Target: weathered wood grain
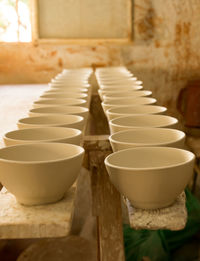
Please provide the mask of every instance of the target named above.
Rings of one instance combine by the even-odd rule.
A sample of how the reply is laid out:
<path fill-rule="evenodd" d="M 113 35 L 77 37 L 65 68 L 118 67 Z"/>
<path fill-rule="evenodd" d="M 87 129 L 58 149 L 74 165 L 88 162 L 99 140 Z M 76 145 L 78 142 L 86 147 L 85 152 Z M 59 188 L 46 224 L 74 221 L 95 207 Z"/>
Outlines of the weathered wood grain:
<path fill-rule="evenodd" d="M 85 140 L 84 146 L 88 155 L 89 161 L 89 168 L 91 172 L 92 203 L 92 214 L 97 217 L 98 247 L 98 260 L 103 261 L 121 261 L 125 260 L 124 253 L 123 236 L 122 221 L 121 198 L 120 194 L 111 183 L 107 172 L 105 168 L 104 160 L 106 156 L 112 152 L 107 136 L 99 136 L 96 140 L 93 136 L 90 140 L 88 136 Z"/>
<path fill-rule="evenodd" d="M 90 105 L 90 120 L 88 128 L 88 131 L 89 135 L 109 135 L 109 133 L 110 133 L 108 124 L 107 119 L 105 115 L 101 106 L 101 102 L 100 98 L 98 94 L 93 94 L 92 97 Z"/>

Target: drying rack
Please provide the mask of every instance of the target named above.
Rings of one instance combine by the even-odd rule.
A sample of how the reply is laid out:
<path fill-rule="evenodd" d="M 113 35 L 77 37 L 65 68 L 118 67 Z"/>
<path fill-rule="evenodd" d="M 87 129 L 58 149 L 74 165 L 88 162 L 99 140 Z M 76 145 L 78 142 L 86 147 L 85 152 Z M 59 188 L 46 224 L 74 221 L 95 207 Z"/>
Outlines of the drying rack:
<path fill-rule="evenodd" d="M 86 167 L 90 176 L 92 197 L 92 213 L 96 220 L 97 240 L 97 261 L 125 261 L 124 253 L 123 234 L 122 201 L 121 195 L 110 182 L 104 163 L 105 157 L 112 152 L 108 137 L 109 131 L 107 121 L 100 104 L 100 99 L 97 93 L 92 93 L 90 99 L 90 114 L 88 120 L 87 130 L 85 133 L 82 146 L 85 148 L 85 155 L 82 172 Z M 27 238 L 46 238 L 65 237 L 70 234 L 74 210 L 74 204 L 76 196 L 76 183 L 67 193 L 65 198 L 59 202 L 43 206 L 25 207 L 18 204 L 13 196 L 4 189 L 0 193 L 0 239 Z M 130 224 L 133 228 L 138 229 L 144 228 L 149 229 L 165 229 L 178 230 L 184 228 L 187 218 L 187 214 L 185 206 L 185 198 L 183 193 L 180 198 L 170 207 L 164 210 L 150 211 L 145 211 L 133 208 L 128 200 L 124 199 L 125 204 L 127 208 Z M 29 260 L 27 256 L 25 260 Z"/>

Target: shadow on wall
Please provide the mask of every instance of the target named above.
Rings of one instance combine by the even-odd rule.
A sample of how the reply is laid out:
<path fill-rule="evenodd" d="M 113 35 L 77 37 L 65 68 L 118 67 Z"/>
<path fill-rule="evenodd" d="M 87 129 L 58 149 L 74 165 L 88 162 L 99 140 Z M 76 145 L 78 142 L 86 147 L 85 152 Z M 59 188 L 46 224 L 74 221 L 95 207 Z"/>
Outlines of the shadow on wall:
<path fill-rule="evenodd" d="M 184 123 L 186 127 L 191 128 L 200 128 L 200 79 L 197 79 L 192 81 L 188 81 L 188 82 L 185 87 L 181 89 L 178 97 L 177 104 L 177 108 L 179 112 L 180 112 L 184 119 Z"/>
<path fill-rule="evenodd" d="M 143 85 L 144 89 L 152 91 L 152 97 L 157 98 L 157 104 L 163 106 L 167 107 L 168 111 L 167 112 L 168 115 L 173 116 L 179 119 L 179 121 L 183 123 L 185 121 L 184 118 L 191 118 L 190 112 L 196 115 L 193 116 L 193 120 L 198 121 L 197 126 L 200 126 L 199 122 L 200 120 L 200 75 L 199 70 L 190 70 L 186 71 L 181 74 L 177 74 L 175 71 L 169 70 L 150 68 L 152 69 L 142 68 L 137 68 L 137 66 L 127 68 L 138 78 L 143 81 Z M 182 100 L 182 105 L 177 105 L 180 91 L 186 87 L 187 91 L 184 92 L 187 101 L 183 102 Z M 183 103 L 187 103 L 184 108 L 185 113 L 181 112 L 180 106 L 183 106 Z M 179 104 L 182 99 L 183 101 L 183 98 L 179 98 Z"/>

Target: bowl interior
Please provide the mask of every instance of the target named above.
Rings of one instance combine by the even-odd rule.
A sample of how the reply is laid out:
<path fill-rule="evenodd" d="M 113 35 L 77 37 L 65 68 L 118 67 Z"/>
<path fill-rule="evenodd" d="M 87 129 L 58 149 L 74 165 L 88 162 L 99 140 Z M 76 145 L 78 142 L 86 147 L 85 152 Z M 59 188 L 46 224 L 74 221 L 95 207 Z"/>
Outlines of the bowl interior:
<path fill-rule="evenodd" d="M 53 82 L 49 83 L 49 86 L 53 88 L 63 89 L 74 88 L 87 88 L 87 90 L 90 86 L 90 84 L 86 83 L 73 83 L 59 82 L 61 83 L 57 82 L 51 83 Z"/>
<path fill-rule="evenodd" d="M 54 94 L 56 93 L 50 94 L 52 93 L 48 94 L 44 94 L 39 97 L 44 98 L 49 98 L 53 99 L 62 98 L 60 99 L 67 98 L 76 98 L 80 99 L 78 98 L 83 99 L 88 97 L 88 95 L 87 94 L 79 93 L 75 93 L 71 92 L 73 93 L 68 92 L 70 93 L 64 92 L 66 93 Z"/>
<path fill-rule="evenodd" d="M 5 134 L 5 138 L 10 139 L 28 141 L 37 141 L 42 140 L 40 141 L 50 140 L 54 140 L 68 138 L 77 136 L 81 134 L 81 131 L 77 129 L 70 128 L 54 127 L 43 127 L 45 128 L 23 129 L 9 132 Z"/>
<path fill-rule="evenodd" d="M 139 86 L 140 85 L 136 86 L 123 86 L 111 87 L 107 87 L 101 88 L 97 91 L 99 92 L 103 95 L 107 95 L 111 94 L 124 92 L 131 91 L 137 91 L 143 89 L 143 86 Z"/>
<path fill-rule="evenodd" d="M 21 145 L 12 146 L 1 149 L 0 150 L 0 160 L 12 161 L 17 162 L 47 162 L 60 160 L 69 159 L 75 157 L 84 152 L 84 150 L 82 147 L 70 144 L 56 143 L 39 143 L 35 144 L 31 144 Z"/>
<path fill-rule="evenodd" d="M 141 147 L 143 148 L 138 148 L 122 150 L 109 155 L 106 159 L 105 163 L 113 167 L 119 168 L 124 169 L 122 168 L 141 169 L 147 169 L 165 168 L 172 167 L 184 164 L 194 159 L 194 155 L 190 152 L 185 150 L 173 148 L 165 147 Z"/>
<path fill-rule="evenodd" d="M 58 106 L 52 107 L 48 106 L 50 107 L 43 107 L 29 110 L 31 111 L 29 112 L 38 113 L 59 113 L 57 114 L 61 113 L 65 114 L 78 113 L 76 114 L 81 113 L 87 112 L 89 111 L 88 108 L 77 106 Z"/>
<path fill-rule="evenodd" d="M 105 102 L 105 104 L 112 105 L 124 105 L 131 104 L 129 105 L 139 104 L 143 104 L 147 103 L 145 104 L 152 103 L 150 104 L 156 103 L 156 99 L 152 98 L 140 97 L 132 97 L 134 98 L 120 99 L 112 100 Z"/>
<path fill-rule="evenodd" d="M 81 99 L 66 98 L 64 99 L 41 99 L 37 101 L 34 102 L 35 105 L 46 104 L 46 105 L 57 104 L 64 104 L 69 105 L 78 104 L 82 105 L 80 104 L 85 104 L 86 102 L 85 100 Z"/>
<path fill-rule="evenodd" d="M 125 114 L 147 114 L 160 113 L 166 111 L 166 108 L 161 106 L 151 105 L 140 105 L 134 106 L 134 105 L 132 106 L 128 106 L 118 107 L 112 108 L 108 110 L 108 113 Z"/>
<path fill-rule="evenodd" d="M 149 126 L 150 127 L 160 127 L 169 125 L 174 124 L 175 124 L 179 121 L 176 118 L 168 116 L 162 115 L 156 115 L 152 114 L 147 115 L 143 114 L 144 115 L 135 115 L 131 116 L 123 117 L 116 118 L 110 121 L 112 124 L 130 127 L 132 126 L 143 127 Z"/>
<path fill-rule="evenodd" d="M 123 143 L 136 144 L 140 145 L 149 146 L 165 144 L 169 144 L 185 138 L 185 136 L 184 132 L 177 130 L 173 129 L 157 128 L 145 128 L 143 129 L 135 130 L 131 130 L 118 132 L 110 136 L 110 140 L 116 142 Z"/>
<path fill-rule="evenodd" d="M 72 115 L 44 115 L 46 116 L 30 117 L 24 118 L 19 120 L 19 123 L 30 124 L 39 124 L 43 125 L 47 124 L 67 124 L 79 122 L 83 120 L 84 119 L 80 116 Z"/>
<path fill-rule="evenodd" d="M 143 90 L 144 91 L 140 90 L 142 91 L 130 91 L 118 93 L 106 94 L 102 97 L 106 100 L 107 99 L 115 99 L 127 97 L 127 98 L 132 97 L 149 96 L 153 93 L 151 91 Z"/>
<path fill-rule="evenodd" d="M 135 83 L 137 79 L 138 78 L 134 77 L 130 78 L 125 76 L 125 77 L 108 78 L 106 79 L 107 78 L 102 79 L 104 78 L 99 78 L 99 82 L 103 84 L 106 83 L 104 84 L 109 83 L 131 83 L 129 82 L 133 83 L 131 82 Z"/>
<path fill-rule="evenodd" d="M 138 89 L 136 90 L 140 89 L 141 84 L 129 83 L 122 83 L 124 84 L 118 83 L 115 83 L 111 84 L 100 84 L 99 86 L 101 90 L 113 89 L 114 90 L 121 90 L 134 89 Z M 140 88 L 137 88 L 138 87 Z"/>
<path fill-rule="evenodd" d="M 88 89 L 84 88 L 69 88 L 63 89 L 65 88 L 61 89 L 63 88 L 59 89 L 61 88 L 52 88 L 43 93 L 48 94 L 53 93 L 53 94 L 55 93 L 56 94 L 68 92 L 79 93 L 87 93 L 88 91 Z"/>

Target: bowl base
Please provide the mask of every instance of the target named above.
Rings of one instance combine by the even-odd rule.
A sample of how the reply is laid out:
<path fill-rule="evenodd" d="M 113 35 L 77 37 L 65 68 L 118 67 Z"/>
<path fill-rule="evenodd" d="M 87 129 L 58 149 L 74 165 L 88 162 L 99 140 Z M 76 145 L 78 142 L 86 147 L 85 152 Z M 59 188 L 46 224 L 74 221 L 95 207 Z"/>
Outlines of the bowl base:
<path fill-rule="evenodd" d="M 64 194 L 61 195 L 52 197 L 44 198 L 30 199 L 26 199 L 16 198 L 17 202 L 21 204 L 21 205 L 28 206 L 32 206 L 43 205 L 55 203 L 63 199 L 64 195 Z"/>
<path fill-rule="evenodd" d="M 152 210 L 159 209 L 163 208 L 168 207 L 174 203 L 175 201 L 175 199 L 172 200 L 164 202 L 141 202 L 130 200 L 129 200 L 132 206 L 136 208 L 141 209 Z"/>

